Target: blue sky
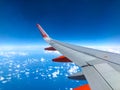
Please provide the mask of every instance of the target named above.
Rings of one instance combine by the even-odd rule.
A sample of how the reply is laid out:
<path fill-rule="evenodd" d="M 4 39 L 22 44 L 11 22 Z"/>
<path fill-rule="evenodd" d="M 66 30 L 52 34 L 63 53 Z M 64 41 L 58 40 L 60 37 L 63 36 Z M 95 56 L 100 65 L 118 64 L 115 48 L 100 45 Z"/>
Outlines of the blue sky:
<path fill-rule="evenodd" d="M 36 27 L 36 23 L 40 23 L 43 28 L 47 31 L 50 36 L 56 39 L 63 41 L 80 43 L 85 44 L 95 44 L 97 45 L 102 43 L 103 44 L 111 44 L 116 43 L 114 44 L 119 45 L 120 43 L 119 38 L 120 40 L 120 0 L 0 0 L 0 13 L 1 11 L 0 18 L 1 22 L 0 23 L 0 44 L 2 45 L 6 44 L 7 45 L 11 44 L 12 45 L 21 45 L 19 44 L 25 45 L 32 44 L 30 45 L 37 44 L 44 44 L 44 43 L 41 37 L 37 28 Z"/>

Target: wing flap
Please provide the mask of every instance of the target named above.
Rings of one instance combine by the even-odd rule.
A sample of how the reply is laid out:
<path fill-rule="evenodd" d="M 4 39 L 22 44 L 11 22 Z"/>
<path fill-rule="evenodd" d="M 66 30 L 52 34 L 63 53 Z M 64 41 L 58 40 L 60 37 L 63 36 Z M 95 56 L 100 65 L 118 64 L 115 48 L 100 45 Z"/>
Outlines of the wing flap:
<path fill-rule="evenodd" d="M 102 63 L 104 64 L 97 64 L 93 66 L 96 68 L 96 69 L 105 80 L 113 89 L 114 90 L 120 90 L 120 82 L 119 84 L 120 80 L 120 72 L 117 71 L 108 64 L 106 63 Z"/>
<path fill-rule="evenodd" d="M 79 80 L 86 80 L 86 79 L 83 73 L 82 72 L 78 72 L 73 74 L 67 77 L 70 79 Z"/>
<path fill-rule="evenodd" d="M 101 76 L 96 70 L 93 66 L 86 66 L 88 67 L 83 67 L 82 69 L 83 73 L 85 76 L 90 86 L 91 90 L 112 90 L 112 89 Z"/>

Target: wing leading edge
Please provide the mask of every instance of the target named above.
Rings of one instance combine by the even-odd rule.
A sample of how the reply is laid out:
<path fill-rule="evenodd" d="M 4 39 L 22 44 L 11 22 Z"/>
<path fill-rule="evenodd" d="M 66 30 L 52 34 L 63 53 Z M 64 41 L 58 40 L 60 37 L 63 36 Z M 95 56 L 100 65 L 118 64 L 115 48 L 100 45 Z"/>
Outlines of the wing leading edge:
<path fill-rule="evenodd" d="M 37 26 L 41 33 L 43 37 L 53 48 L 57 50 L 66 57 L 73 62 L 82 68 L 82 72 L 87 80 L 90 86 L 90 88 L 84 90 L 90 90 L 91 87 L 91 90 L 120 90 L 120 84 L 119 86 L 120 80 L 120 69 L 117 69 L 118 67 L 120 68 L 120 60 L 119 62 L 120 55 L 118 54 L 102 51 L 94 49 L 84 47 L 80 46 L 71 45 L 71 44 L 64 43 L 51 39 L 48 35 L 38 23 Z M 74 88 L 76 89 L 72 89 L 74 90 L 78 90 L 78 89 Z M 84 89 L 80 89 L 79 90 L 83 90 Z"/>

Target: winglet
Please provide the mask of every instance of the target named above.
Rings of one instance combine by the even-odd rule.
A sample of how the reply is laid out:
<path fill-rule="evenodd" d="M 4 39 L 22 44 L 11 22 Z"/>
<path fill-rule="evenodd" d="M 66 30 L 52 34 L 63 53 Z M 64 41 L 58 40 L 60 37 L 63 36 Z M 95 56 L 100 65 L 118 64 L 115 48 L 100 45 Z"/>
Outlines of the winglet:
<path fill-rule="evenodd" d="M 38 24 L 36 24 L 43 38 L 47 41 L 51 40 L 50 39 L 49 35 L 45 32 L 43 28 Z"/>
<path fill-rule="evenodd" d="M 48 35 L 44 30 L 38 23 L 37 26 L 41 33 L 43 37 L 44 38 L 50 37 Z"/>

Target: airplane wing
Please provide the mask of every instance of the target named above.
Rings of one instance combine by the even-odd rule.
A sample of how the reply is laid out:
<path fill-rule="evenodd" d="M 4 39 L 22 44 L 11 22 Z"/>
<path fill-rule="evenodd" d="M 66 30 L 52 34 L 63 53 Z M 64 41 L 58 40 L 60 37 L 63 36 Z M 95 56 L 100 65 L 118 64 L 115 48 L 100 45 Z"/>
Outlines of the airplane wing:
<path fill-rule="evenodd" d="M 48 35 L 38 23 L 37 26 L 41 33 L 43 37 L 43 38 L 52 46 L 44 49 L 49 50 L 56 50 L 60 52 L 60 53 L 64 55 L 57 58 L 53 59 L 53 61 L 60 62 L 73 62 L 77 65 L 81 67 L 82 71 L 81 73 L 78 73 L 74 75 L 68 77 L 70 78 L 82 80 L 86 79 L 88 82 L 88 84 L 72 89 L 75 90 L 120 90 L 120 55 L 116 53 L 114 53 L 98 50 L 81 46 L 74 45 L 61 42 L 60 42 L 49 37 Z"/>

